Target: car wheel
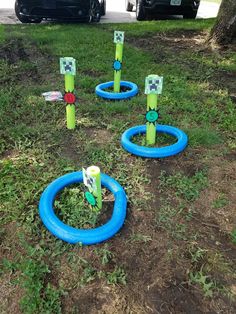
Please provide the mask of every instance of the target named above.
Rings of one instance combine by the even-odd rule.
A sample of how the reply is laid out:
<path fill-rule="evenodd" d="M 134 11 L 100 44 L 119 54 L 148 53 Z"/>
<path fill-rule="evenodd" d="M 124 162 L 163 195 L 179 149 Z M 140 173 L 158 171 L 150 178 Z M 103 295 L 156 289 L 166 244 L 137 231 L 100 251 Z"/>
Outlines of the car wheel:
<path fill-rule="evenodd" d="M 195 19 L 197 15 L 197 11 L 195 10 L 189 10 L 187 11 L 183 14 L 184 19 L 185 18 L 188 19 Z"/>
<path fill-rule="evenodd" d="M 129 0 L 126 0 L 125 3 L 125 7 L 127 12 L 132 12 L 133 8 L 133 4 L 130 3 Z"/>
<path fill-rule="evenodd" d="M 101 0 L 100 9 L 100 15 L 102 16 L 106 15 L 106 1 L 104 0 L 102 2 Z"/>
<path fill-rule="evenodd" d="M 26 23 L 39 23 L 43 20 L 40 18 L 38 18 L 32 19 L 28 17 L 24 16 L 21 15 L 20 12 L 17 0 L 15 3 L 15 11 L 16 17 L 21 21 L 19 22 Z"/>
<path fill-rule="evenodd" d="M 145 9 L 143 0 L 136 0 L 136 16 L 137 20 L 141 21 L 146 19 L 146 11 Z"/>
<path fill-rule="evenodd" d="M 101 10 L 100 4 L 98 0 L 91 0 L 90 3 L 89 21 L 90 22 L 99 22 L 100 20 L 101 14 L 100 10 Z"/>

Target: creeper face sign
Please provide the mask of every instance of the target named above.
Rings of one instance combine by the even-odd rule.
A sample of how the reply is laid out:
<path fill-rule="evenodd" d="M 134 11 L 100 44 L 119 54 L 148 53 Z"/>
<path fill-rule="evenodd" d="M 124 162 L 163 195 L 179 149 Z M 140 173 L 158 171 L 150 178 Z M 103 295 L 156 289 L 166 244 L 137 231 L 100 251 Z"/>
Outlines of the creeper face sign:
<path fill-rule="evenodd" d="M 95 178 L 91 177 L 86 170 L 86 169 L 83 168 L 83 181 L 86 187 L 89 189 L 90 193 L 97 192 L 96 182 Z"/>
<path fill-rule="evenodd" d="M 114 34 L 114 43 L 119 44 L 117 43 L 122 44 L 124 43 L 124 32 L 119 31 L 115 31 Z"/>
<path fill-rule="evenodd" d="M 162 93 L 163 81 L 163 77 L 159 77 L 158 75 L 148 75 L 150 76 L 146 77 L 145 86 L 145 94 L 160 94 Z"/>
<path fill-rule="evenodd" d="M 63 74 L 68 74 L 75 75 L 76 73 L 76 62 L 74 58 L 70 57 L 63 57 L 65 58 L 60 58 L 60 73 Z"/>

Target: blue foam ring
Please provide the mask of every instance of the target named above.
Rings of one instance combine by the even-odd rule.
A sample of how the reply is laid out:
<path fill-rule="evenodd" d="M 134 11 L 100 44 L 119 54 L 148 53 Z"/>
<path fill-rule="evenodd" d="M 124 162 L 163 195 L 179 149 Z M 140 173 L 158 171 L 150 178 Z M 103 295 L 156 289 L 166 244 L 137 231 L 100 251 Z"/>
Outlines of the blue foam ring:
<path fill-rule="evenodd" d="M 162 147 L 146 147 L 137 145 L 131 142 L 131 138 L 136 135 L 146 133 L 146 125 L 139 125 L 141 126 L 136 126 L 129 129 L 124 132 L 121 139 L 121 143 L 124 149 L 133 154 L 138 156 L 150 158 L 162 158 L 171 156 L 179 153 L 184 150 L 188 143 L 188 138 L 186 134 L 181 130 L 177 128 L 171 126 L 165 125 L 156 125 L 156 131 L 162 133 L 166 133 L 173 136 L 177 138 L 177 142 L 171 145 Z"/>
<path fill-rule="evenodd" d="M 129 90 L 125 92 L 116 93 L 114 92 L 109 92 L 105 90 L 108 89 L 114 86 L 114 81 L 110 81 L 110 82 L 103 83 L 96 86 L 95 91 L 96 94 L 101 97 L 104 98 L 112 100 L 118 100 L 130 98 L 135 96 L 138 92 L 138 86 L 134 83 L 127 81 L 121 81 L 119 86 L 129 88 Z"/>
<path fill-rule="evenodd" d="M 101 183 L 114 194 L 115 199 L 113 213 L 111 219 L 105 224 L 97 228 L 85 230 L 72 227 L 63 223 L 56 215 L 53 208 L 53 204 L 56 196 L 62 189 L 71 184 L 83 182 L 83 175 L 81 171 L 79 172 L 74 172 L 60 177 L 51 183 L 44 191 L 41 197 L 39 205 L 39 213 L 42 220 L 47 229 L 55 236 L 62 240 L 73 244 L 80 243 L 88 245 L 99 243 L 104 241 L 110 238 L 118 232 L 124 223 L 126 215 L 127 199 L 125 192 L 117 181 L 105 174 L 101 174 Z"/>

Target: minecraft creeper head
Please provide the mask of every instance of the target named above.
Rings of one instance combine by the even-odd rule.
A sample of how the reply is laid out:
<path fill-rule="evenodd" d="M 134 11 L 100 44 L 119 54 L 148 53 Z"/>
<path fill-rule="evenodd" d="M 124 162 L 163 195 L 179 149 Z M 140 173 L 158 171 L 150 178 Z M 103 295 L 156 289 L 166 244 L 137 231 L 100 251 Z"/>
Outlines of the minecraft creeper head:
<path fill-rule="evenodd" d="M 163 81 L 163 77 L 159 77 L 158 75 L 148 75 L 150 76 L 146 77 L 145 86 L 145 94 L 160 94 L 162 93 Z"/>
<path fill-rule="evenodd" d="M 70 57 L 62 57 L 64 58 L 60 58 L 60 73 L 63 74 L 68 74 L 75 75 L 76 73 L 76 60 L 74 58 Z"/>
<path fill-rule="evenodd" d="M 96 182 L 95 178 L 91 177 L 88 173 L 87 170 L 83 168 L 83 181 L 85 185 L 89 190 L 92 194 L 92 192 L 96 192 L 97 190 Z"/>
<path fill-rule="evenodd" d="M 115 31 L 114 34 L 114 43 L 119 44 L 117 43 L 122 44 L 124 43 L 124 32 L 119 31 Z"/>

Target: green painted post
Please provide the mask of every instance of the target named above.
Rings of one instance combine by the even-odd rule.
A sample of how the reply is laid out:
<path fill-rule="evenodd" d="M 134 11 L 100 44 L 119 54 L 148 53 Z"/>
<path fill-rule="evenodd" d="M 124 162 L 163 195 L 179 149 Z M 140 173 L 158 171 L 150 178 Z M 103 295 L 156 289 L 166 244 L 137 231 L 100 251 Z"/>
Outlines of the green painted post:
<path fill-rule="evenodd" d="M 75 129 L 76 125 L 75 104 L 67 104 L 66 107 L 67 126 L 68 129 Z M 69 74 L 65 74 L 65 92 L 73 92 L 74 90 L 74 75 Z"/>
<path fill-rule="evenodd" d="M 86 169 L 88 170 L 83 169 L 84 184 L 88 187 L 89 191 L 85 193 L 85 196 L 90 205 L 94 208 L 98 210 L 102 210 L 102 198 L 101 179 L 101 175 L 100 168 L 96 166 L 91 166 Z"/>
<path fill-rule="evenodd" d="M 76 68 L 76 64 L 75 59 L 70 57 L 65 57 L 67 58 L 60 58 L 60 73 L 65 75 L 65 93 L 69 93 L 73 94 L 74 93 L 75 85 L 74 80 L 75 82 Z M 66 108 L 67 128 L 70 129 L 75 129 L 76 125 L 75 104 L 73 103 L 67 103 Z"/>
<path fill-rule="evenodd" d="M 76 125 L 76 118 L 75 105 L 73 104 L 68 104 L 66 107 L 66 111 L 67 127 L 69 129 L 75 129 Z"/>
<path fill-rule="evenodd" d="M 74 90 L 75 82 L 74 84 L 75 78 L 74 80 L 75 76 L 71 74 L 65 74 L 65 91 L 68 92 L 73 92 Z"/>
<path fill-rule="evenodd" d="M 123 56 L 124 35 L 124 32 L 116 31 L 114 33 L 114 43 L 116 43 L 115 61 L 114 61 L 113 65 L 114 71 L 114 92 L 119 93 L 120 91 L 121 72 Z"/>
<path fill-rule="evenodd" d="M 154 116 L 156 116 L 154 112 L 157 112 L 157 95 L 155 94 L 151 94 L 147 95 L 147 113 L 149 113 L 149 116 L 147 117 L 146 128 L 147 126 L 146 137 L 146 141 L 147 145 L 154 145 L 156 142 L 156 123 L 155 119 L 152 123 L 151 121 L 157 117 Z M 151 111 L 152 109 L 152 113 Z"/>
<path fill-rule="evenodd" d="M 146 77 L 145 86 L 145 94 L 147 94 L 147 102 L 146 123 L 146 141 L 147 145 L 155 145 L 156 141 L 156 126 L 158 118 L 157 104 L 158 100 L 158 94 L 161 94 L 162 90 L 163 82 L 163 77 L 159 77 L 158 75 L 150 75 Z"/>

